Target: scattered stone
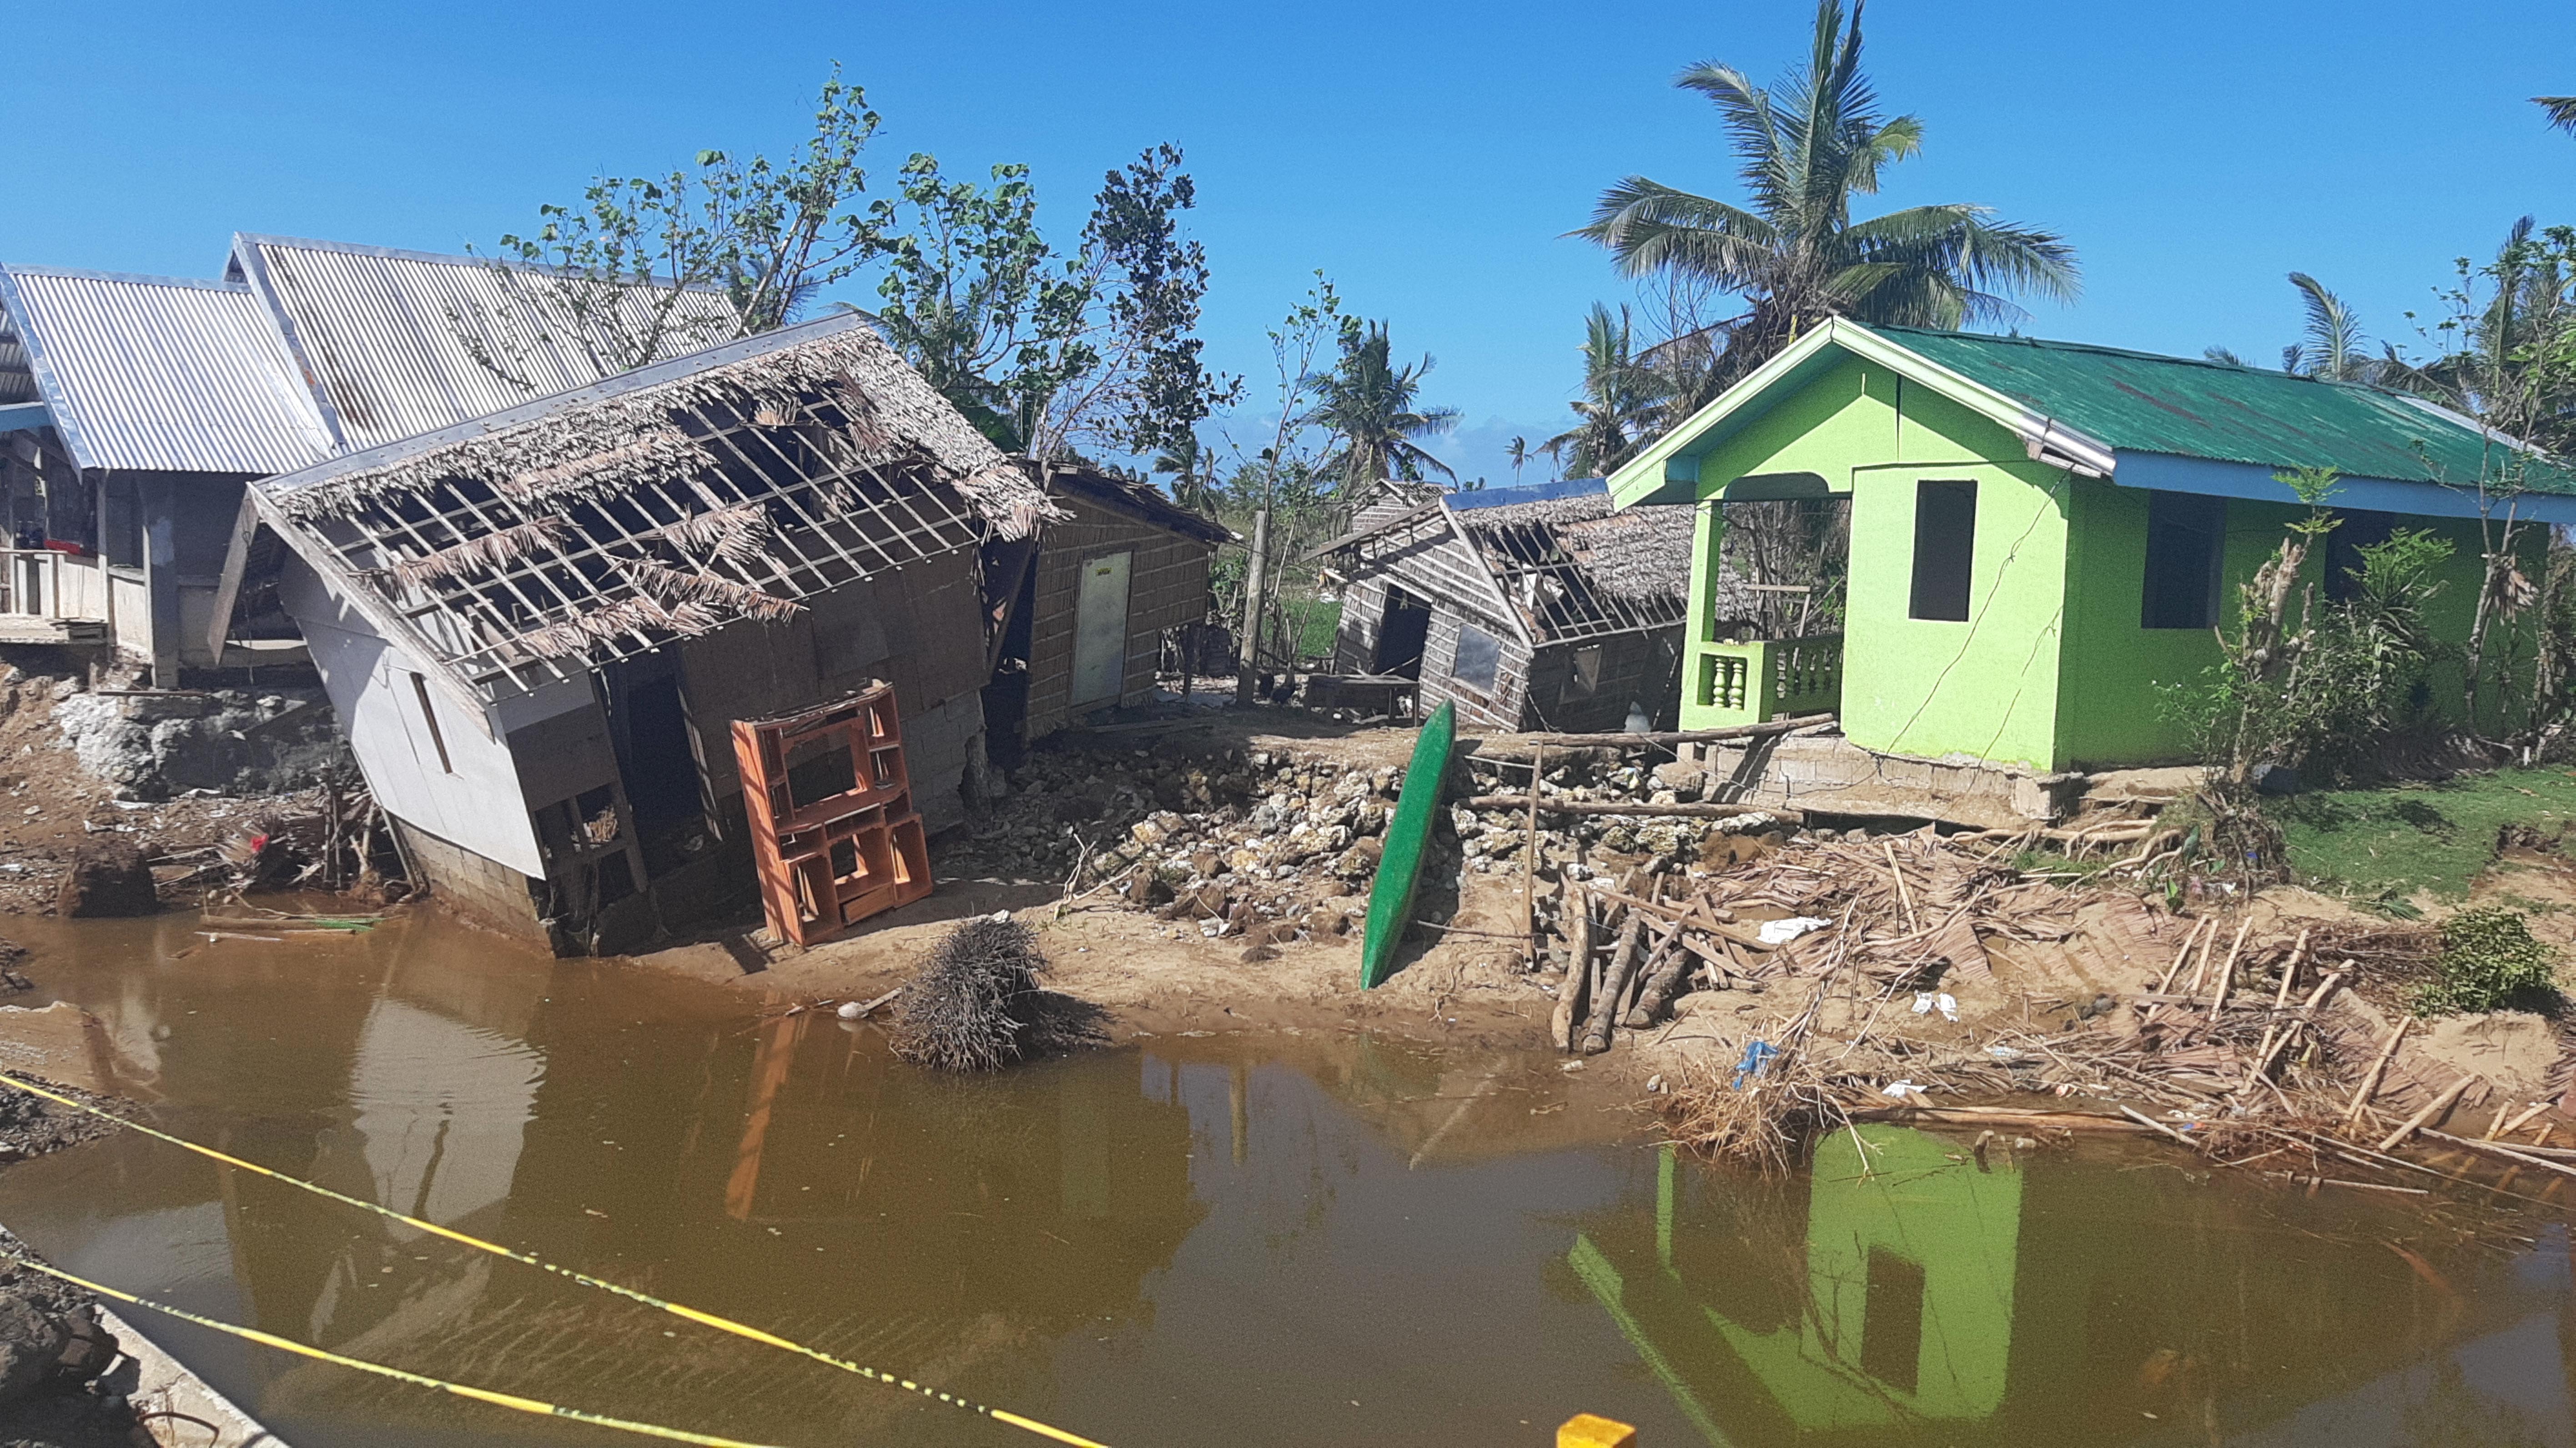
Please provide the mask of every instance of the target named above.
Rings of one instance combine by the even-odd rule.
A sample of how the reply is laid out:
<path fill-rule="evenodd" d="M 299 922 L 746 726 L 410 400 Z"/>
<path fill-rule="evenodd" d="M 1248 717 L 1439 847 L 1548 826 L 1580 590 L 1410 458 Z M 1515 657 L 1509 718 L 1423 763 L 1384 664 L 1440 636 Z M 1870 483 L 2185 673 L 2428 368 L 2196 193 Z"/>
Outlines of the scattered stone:
<path fill-rule="evenodd" d="M 0 1406 L 22 1401 L 48 1378 L 72 1342 L 71 1326 L 59 1314 L 47 1311 L 16 1292 L 0 1292 Z"/>

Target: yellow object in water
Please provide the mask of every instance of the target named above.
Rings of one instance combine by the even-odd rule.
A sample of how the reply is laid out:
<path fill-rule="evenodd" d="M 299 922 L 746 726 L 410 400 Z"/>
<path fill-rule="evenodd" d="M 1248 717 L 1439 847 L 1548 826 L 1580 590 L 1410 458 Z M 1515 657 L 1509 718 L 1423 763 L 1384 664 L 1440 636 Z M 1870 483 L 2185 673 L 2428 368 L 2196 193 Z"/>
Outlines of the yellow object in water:
<path fill-rule="evenodd" d="M 1568 1420 L 1557 1430 L 1557 1448 L 1635 1448 L 1637 1433 L 1632 1426 L 1585 1412 Z"/>

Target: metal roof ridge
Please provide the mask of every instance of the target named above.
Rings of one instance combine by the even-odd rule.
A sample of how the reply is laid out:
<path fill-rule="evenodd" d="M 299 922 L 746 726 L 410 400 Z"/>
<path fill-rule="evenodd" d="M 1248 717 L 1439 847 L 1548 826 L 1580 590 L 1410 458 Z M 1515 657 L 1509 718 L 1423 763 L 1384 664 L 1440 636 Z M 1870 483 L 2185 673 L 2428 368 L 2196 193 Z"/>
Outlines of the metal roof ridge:
<path fill-rule="evenodd" d="M 510 260 L 495 256 L 480 256 L 469 253 L 437 253 L 410 249 L 263 233 L 236 231 L 233 240 L 255 246 L 271 246 L 435 264 L 480 267 L 558 276 L 581 277 L 590 275 L 577 268 Z M 710 294 L 723 294 L 724 288 L 704 283 L 675 289 Z M 626 278 L 616 278 L 617 284 L 663 286 L 660 282 L 638 283 Z"/>
<path fill-rule="evenodd" d="M 16 276 L 113 282 L 121 284 L 184 288 L 240 294 L 249 293 L 248 284 L 216 278 L 191 278 L 79 268 L 44 266 L 0 262 L 0 271 Z"/>
<path fill-rule="evenodd" d="M 2094 353 L 2225 371 L 2255 374 L 2302 382 L 2380 390 L 2376 385 L 2313 377 L 2245 363 L 2230 363 L 2086 341 L 1979 332 L 1962 329 L 1927 328 L 1901 324 L 1866 324 L 1875 332 L 1963 338 L 1978 342 Z"/>
<path fill-rule="evenodd" d="M 868 325 L 858 314 L 842 313 L 743 338 L 738 338 L 578 387 L 555 392 L 440 428 L 329 458 L 296 471 L 267 478 L 254 486 L 271 496 L 286 494 L 342 474 L 389 466 L 462 442 L 538 419 L 564 407 L 619 396 L 676 381 L 695 372 L 756 357 Z"/>

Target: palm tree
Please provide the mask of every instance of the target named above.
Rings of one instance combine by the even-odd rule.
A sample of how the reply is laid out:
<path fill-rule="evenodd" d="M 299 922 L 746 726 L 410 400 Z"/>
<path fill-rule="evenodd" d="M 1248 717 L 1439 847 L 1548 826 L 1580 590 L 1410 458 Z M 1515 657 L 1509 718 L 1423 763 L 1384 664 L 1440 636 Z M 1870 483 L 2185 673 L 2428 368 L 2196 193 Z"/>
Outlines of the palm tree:
<path fill-rule="evenodd" d="M 2203 355 L 2205 361 L 2229 366 L 2242 367 L 2247 365 L 2233 350 L 2222 345 L 2212 345 L 2204 348 Z"/>
<path fill-rule="evenodd" d="M 1606 306 L 1596 302 L 1589 313 L 1584 348 L 1584 396 L 1571 405 L 1578 418 L 1577 426 L 1543 443 L 1544 450 L 1560 460 L 1564 474 L 1571 477 L 1603 477 L 1633 454 L 1656 431 L 1673 390 L 1670 380 L 1640 362 L 1634 353 L 1629 311 L 1623 306 L 1615 318 Z"/>
<path fill-rule="evenodd" d="M 2025 291 L 2064 301 L 2076 295 L 2078 270 L 2072 249 L 2055 233 L 1997 221 L 1988 207 L 1966 204 L 1921 205 L 1854 222 L 1851 198 L 1878 190 L 1881 169 L 1919 152 L 1923 125 L 1912 115 L 1882 120 L 1873 88 L 1861 71 L 1861 5 L 1855 1 L 1847 30 L 1840 0 L 1819 0 L 1811 60 L 1774 95 L 1731 66 L 1706 61 L 1683 72 L 1674 83 L 1711 100 L 1732 136 L 1749 205 L 1738 206 L 1632 175 L 1601 194 L 1591 223 L 1576 233 L 1607 247 L 1624 275 L 1681 274 L 1738 294 L 1749 304 L 1744 314 L 1717 325 L 1725 341 L 1704 374 L 1687 379 L 1682 402 L 1688 408 L 1749 371 L 1801 332 L 1837 315 L 1868 322 L 1947 328 L 2015 320 L 2023 314 L 2002 294 Z"/>
<path fill-rule="evenodd" d="M 1216 508 L 1215 458 L 1193 431 L 1184 433 L 1164 447 L 1151 464 L 1152 473 L 1173 475 L 1172 497 L 1179 506 L 1197 512 L 1213 515 Z"/>
<path fill-rule="evenodd" d="M 2369 343 L 2352 308 L 2312 276 L 2302 272 L 2289 273 L 2288 280 L 2299 292 L 2305 317 L 2302 342 L 2283 348 L 2283 370 L 2292 374 L 2334 381 L 2370 382 L 2379 379 L 2382 362 L 2367 355 Z"/>
<path fill-rule="evenodd" d="M 1532 450 L 1526 438 L 1521 436 L 1513 436 L 1506 445 L 1506 453 L 1514 471 L 1514 481 L 1517 486 L 1523 470 L 1528 460 Z"/>
<path fill-rule="evenodd" d="M 2557 97 L 2533 97 L 2534 103 L 2542 107 L 2547 115 L 2551 126 L 2576 134 L 2576 96 Z"/>
<path fill-rule="evenodd" d="M 1391 344 L 1386 323 L 1373 322 L 1349 335 L 1334 370 L 1305 378 L 1306 387 L 1317 400 L 1300 421 L 1322 429 L 1334 438 L 1322 467 L 1338 479 L 1340 492 L 1346 499 L 1381 479 L 1421 480 L 1431 471 L 1454 480 L 1454 471 L 1418 444 L 1417 440 L 1450 432 L 1460 416 L 1455 408 L 1418 406 L 1421 379 L 1434 365 L 1430 357 L 1400 369 L 1391 363 Z"/>

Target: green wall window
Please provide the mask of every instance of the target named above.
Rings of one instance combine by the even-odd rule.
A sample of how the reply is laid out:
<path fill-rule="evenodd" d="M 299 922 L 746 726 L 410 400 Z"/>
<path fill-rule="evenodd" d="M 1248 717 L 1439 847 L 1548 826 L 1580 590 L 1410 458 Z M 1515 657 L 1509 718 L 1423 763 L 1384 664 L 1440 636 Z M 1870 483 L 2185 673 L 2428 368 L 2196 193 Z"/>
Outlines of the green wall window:
<path fill-rule="evenodd" d="M 2201 629 L 2211 627 L 2217 618 L 2226 511 L 2225 499 L 2200 495 L 2159 491 L 2148 494 L 2148 523 L 2141 622 L 2144 629 Z"/>
<path fill-rule="evenodd" d="M 1972 576 L 1977 484 L 1973 481 L 1918 481 L 1916 503 L 1910 617 L 1923 620 L 1966 621 L 1969 617 L 1970 580 Z"/>
<path fill-rule="evenodd" d="M 2395 515 L 2375 511 L 2338 509 L 2336 523 L 2328 537 L 2324 580 L 2327 599 L 2336 602 L 2348 601 L 2362 594 L 2361 582 L 2366 562 L 2361 549 L 2386 544 L 2393 536 L 2398 520 Z"/>

